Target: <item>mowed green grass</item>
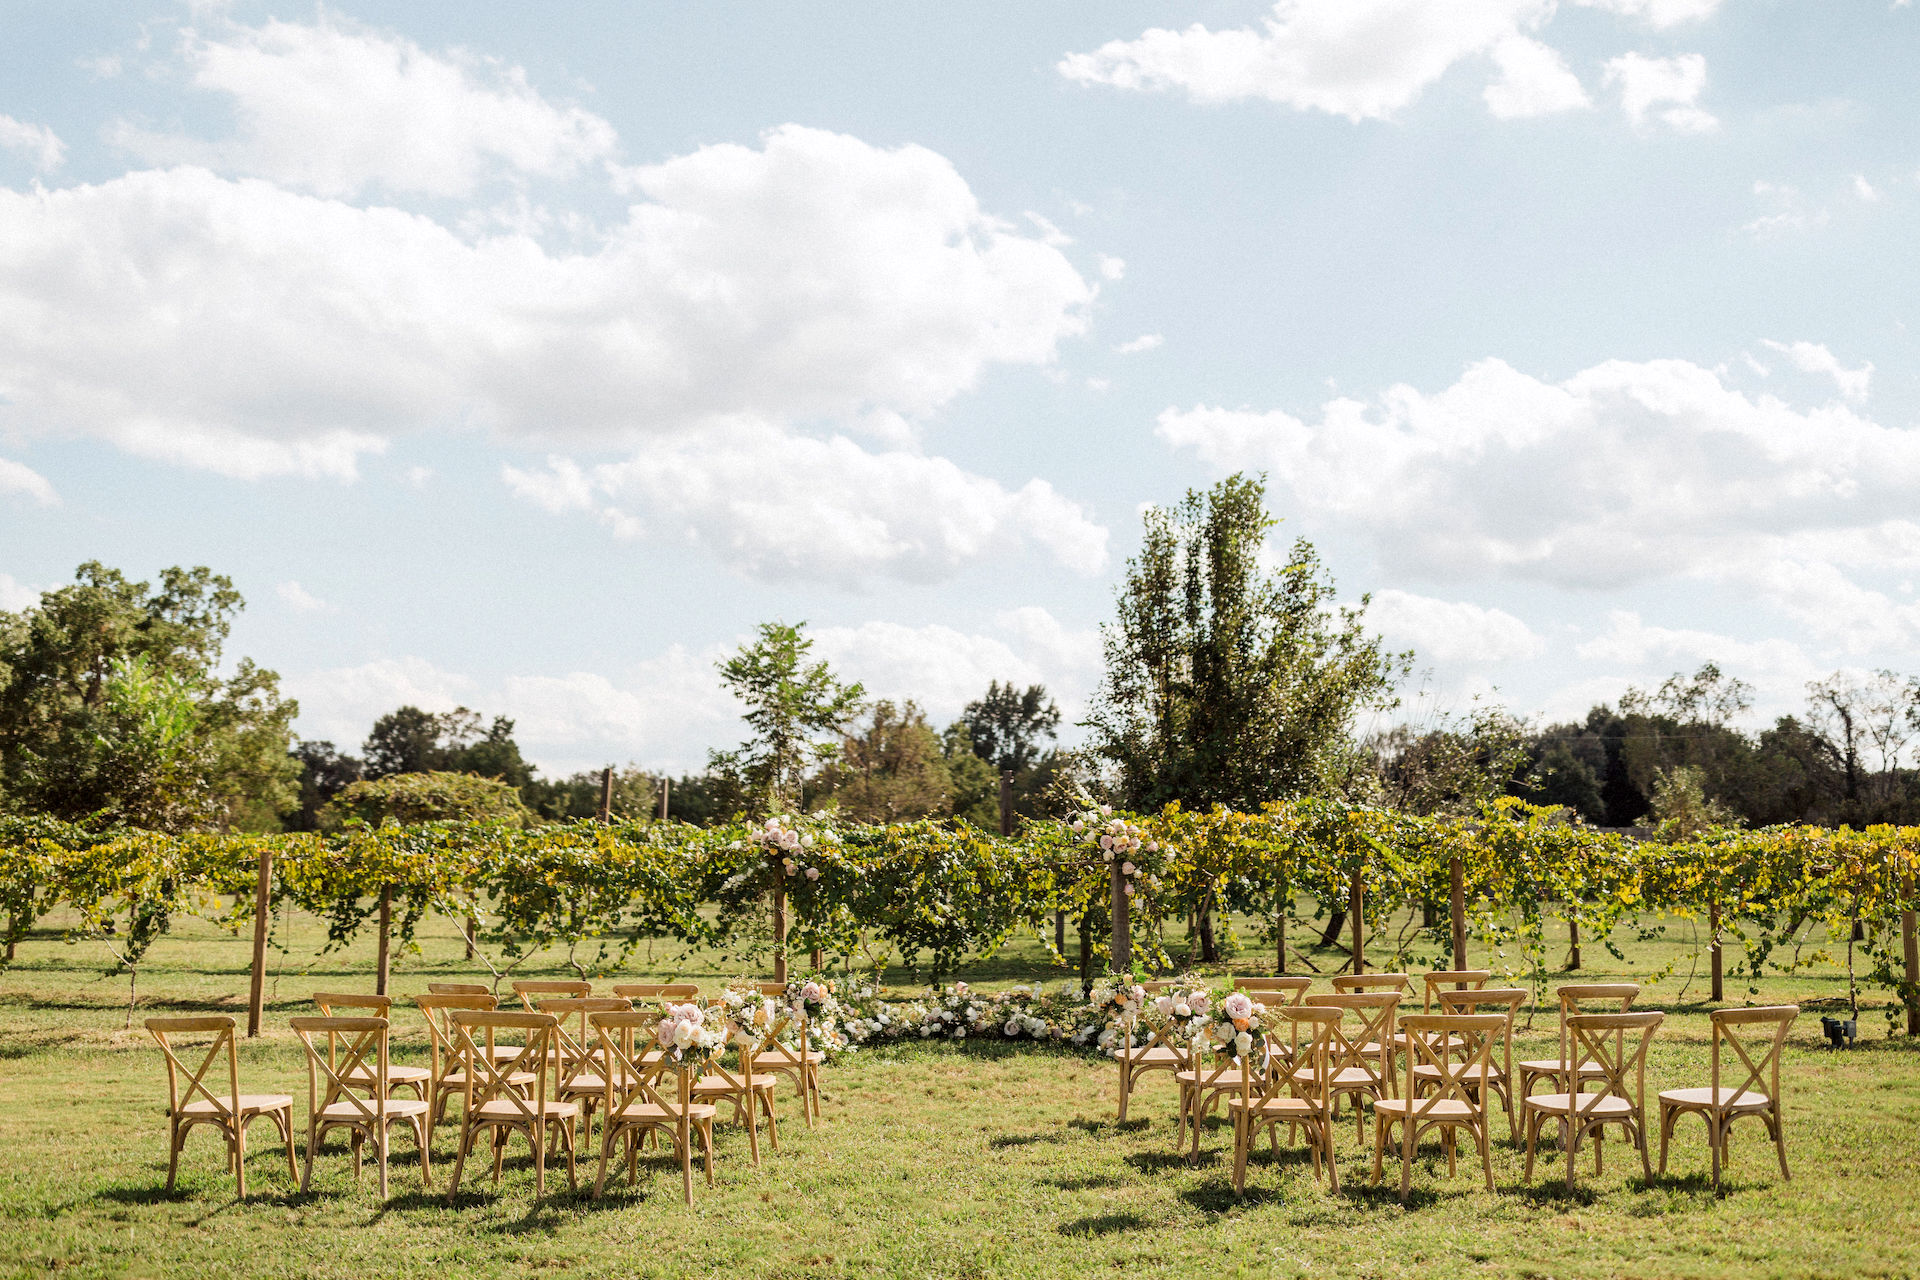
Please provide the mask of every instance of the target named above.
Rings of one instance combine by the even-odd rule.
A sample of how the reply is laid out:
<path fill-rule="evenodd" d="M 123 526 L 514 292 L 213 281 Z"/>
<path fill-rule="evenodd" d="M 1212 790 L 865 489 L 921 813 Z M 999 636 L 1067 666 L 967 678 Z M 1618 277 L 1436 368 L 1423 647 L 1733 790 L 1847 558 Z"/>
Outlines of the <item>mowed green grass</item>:
<path fill-rule="evenodd" d="M 1791 1182 L 1782 1182 L 1758 1124 L 1739 1133 L 1726 1195 L 1713 1195 L 1699 1122 L 1681 1130 L 1668 1175 L 1646 1184 L 1627 1147 L 1610 1137 L 1602 1176 L 1583 1152 L 1577 1191 L 1564 1190 L 1557 1149 L 1526 1187 L 1521 1153 L 1496 1117 L 1495 1193 L 1482 1190 L 1475 1160 L 1449 1180 L 1439 1148 L 1422 1149 L 1409 1205 L 1399 1203 L 1393 1162 L 1379 1190 L 1350 1124 L 1338 1134 L 1343 1191 L 1330 1195 L 1297 1149 L 1256 1156 L 1244 1200 L 1230 1190 L 1230 1131 L 1211 1127 L 1195 1167 L 1172 1152 L 1172 1088 L 1166 1076 L 1148 1077 L 1126 1126 L 1114 1123 L 1115 1069 L 1084 1056 L 987 1044 L 924 1044 L 857 1051 L 827 1069 L 825 1121 L 811 1129 L 787 1115 L 780 1150 L 751 1168 L 743 1134 L 722 1126 L 715 1186 L 682 1205 L 676 1169 L 663 1159 L 644 1161 L 637 1189 L 619 1181 L 604 1200 L 567 1190 L 563 1171 L 536 1209 L 527 1148 L 516 1142 L 498 1193 L 480 1170 L 450 1209 L 453 1130 L 436 1136 L 433 1194 L 422 1193 L 406 1139 L 397 1140 L 391 1201 L 379 1203 L 370 1172 L 356 1188 L 341 1138 L 320 1159 L 312 1192 L 298 1194 L 263 1125 L 251 1133 L 250 1202 L 236 1203 L 217 1140 L 203 1130 L 189 1140 L 178 1190 L 167 1195 L 162 1061 L 142 1030 L 124 1031 L 126 975 L 109 973 L 102 947 L 41 937 L 22 946 L 18 965 L 0 978 L 0 1276 L 253 1276 L 1053 1276 L 1072 1272 L 1198 1276 L 1900 1276 L 1920 1274 L 1920 1049 L 1866 1012 L 1855 1052 L 1824 1052 L 1814 1012 L 1797 1023 L 1785 1064 Z M 305 1119 L 304 1060 L 284 1024 L 315 989 L 371 989 L 371 946 L 321 958 L 315 923 L 296 919 L 270 991 L 268 1036 L 242 1045 L 243 1088 L 292 1092 Z M 142 1013 L 220 1009 L 244 1015 L 247 941 L 185 921 L 141 973 Z M 1705 971 L 1679 1002 L 1686 961 L 1642 1003 L 1672 1010 L 1653 1051 L 1650 1089 L 1706 1082 Z M 394 991 L 404 997 L 434 979 L 476 977 L 447 927 L 428 921 L 420 953 L 395 964 Z M 629 974 L 719 981 L 738 971 L 725 959 L 655 947 Z M 1027 941 L 964 974 L 985 985 L 1060 976 Z M 1845 981 L 1826 971 L 1728 991 L 1739 999 L 1833 999 Z M 396 1058 L 422 1061 L 426 1043 L 415 1013 L 397 1016 Z M 1517 1045 L 1524 1057 L 1551 1053 L 1549 1013 Z M 1581 979 L 1605 978 L 1618 963 L 1590 945 Z M 556 955 L 522 966 L 515 976 L 556 976 Z M 1628 951 L 1641 967 L 1664 962 L 1655 941 Z"/>

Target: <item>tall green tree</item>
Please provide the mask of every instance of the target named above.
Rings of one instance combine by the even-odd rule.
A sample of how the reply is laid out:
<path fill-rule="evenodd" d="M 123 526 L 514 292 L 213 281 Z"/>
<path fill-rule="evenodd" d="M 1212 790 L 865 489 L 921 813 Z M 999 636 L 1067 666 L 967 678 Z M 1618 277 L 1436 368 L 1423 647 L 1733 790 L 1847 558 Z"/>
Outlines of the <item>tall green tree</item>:
<path fill-rule="evenodd" d="M 997 830 L 1000 818 L 999 777 L 1002 772 L 1012 772 L 1012 808 L 1015 815 L 1031 818 L 1041 816 L 1045 796 L 1058 777 L 1066 760 L 1054 746 L 1061 717 L 1060 710 L 1043 685 L 1020 686 L 992 681 L 984 696 L 968 703 L 944 736 L 949 775 L 952 781 L 952 813 L 987 831 Z"/>
<path fill-rule="evenodd" d="M 794 625 L 772 622 L 761 625 L 757 639 L 717 666 L 722 680 L 745 706 L 743 717 L 754 735 L 735 751 L 711 753 L 710 771 L 740 780 L 750 808 L 777 812 L 797 804 L 809 769 L 836 756 L 840 736 L 859 710 L 865 693 L 860 683 L 842 683 L 825 661 L 808 661 L 814 641 L 804 634 L 805 622 Z"/>
<path fill-rule="evenodd" d="M 44 593 L 36 607 L 0 615 L 0 805 L 74 820 L 92 816 L 160 829 L 272 829 L 295 804 L 299 766 L 288 754 L 295 703 L 280 696 L 277 675 L 242 657 L 225 677 L 219 672 L 233 617 L 245 604 L 229 579 L 203 567 L 166 569 L 155 584 L 135 581 L 95 561 L 80 565 L 74 584 Z"/>
<path fill-rule="evenodd" d="M 870 708 L 863 720 L 845 735 L 839 753 L 809 782 L 807 807 L 813 807 L 813 795 L 832 800 L 843 815 L 855 821 L 878 823 L 908 821 L 951 813 L 952 782 L 940 739 L 912 700 L 899 704 L 881 699 Z"/>
<path fill-rule="evenodd" d="M 1130 807 L 1152 809 L 1174 799 L 1199 808 L 1218 803 L 1249 811 L 1270 800 L 1332 788 L 1356 771 L 1353 725 L 1360 710 L 1392 705 L 1392 687 L 1409 659 L 1387 653 L 1361 622 L 1364 608 L 1335 605 L 1334 584 L 1309 541 L 1295 540 L 1283 565 L 1270 572 L 1260 564 L 1267 533 L 1278 523 L 1265 512 L 1263 480 L 1236 474 L 1205 492 L 1190 491 L 1178 506 L 1146 511 L 1143 544 L 1118 595 L 1118 620 L 1103 629 L 1106 673 L 1088 720 L 1092 749 L 1110 768 L 1117 797 Z"/>

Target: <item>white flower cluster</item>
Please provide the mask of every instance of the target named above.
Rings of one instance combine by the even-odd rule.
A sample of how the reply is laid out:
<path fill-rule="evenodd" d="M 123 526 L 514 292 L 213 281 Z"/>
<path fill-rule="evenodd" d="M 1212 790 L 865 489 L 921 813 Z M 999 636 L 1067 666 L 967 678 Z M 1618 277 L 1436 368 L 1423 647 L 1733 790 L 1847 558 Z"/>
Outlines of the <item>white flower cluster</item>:
<path fill-rule="evenodd" d="M 1118 862 L 1123 879 L 1122 886 L 1126 896 L 1135 895 L 1135 878 L 1149 873 L 1149 862 L 1156 860 L 1160 850 L 1158 842 L 1145 839 L 1146 834 L 1140 827 L 1114 816 L 1112 806 L 1101 805 L 1075 816 L 1069 826 L 1084 842 L 1099 847 L 1104 861 L 1110 864 Z"/>
<path fill-rule="evenodd" d="M 799 829 L 790 819 L 775 814 L 762 822 L 750 822 L 746 830 L 750 843 L 780 856 L 783 874 L 790 877 L 801 876 L 810 881 L 817 881 L 822 873 L 817 866 L 807 865 L 807 856 L 815 844 L 815 836 Z M 837 836 L 829 830 L 822 833 L 821 840 L 826 843 L 837 843 Z"/>
<path fill-rule="evenodd" d="M 990 994 L 975 993 L 964 982 L 905 1001 L 886 1000 L 872 987 L 862 987 L 848 996 L 845 1031 L 853 1044 L 868 1044 L 907 1039 L 964 1041 L 971 1038 L 1017 1039 L 1084 1047 L 1100 1035 L 1111 1014 L 1086 1002 L 1077 984 L 1070 981 L 1054 994 L 1035 984 Z"/>
<path fill-rule="evenodd" d="M 668 1004 L 654 1030 L 655 1038 L 660 1047 L 678 1062 L 690 1057 L 710 1057 L 723 1050 L 728 1038 L 726 1017 L 717 1007 L 689 1003 L 680 1005 Z"/>

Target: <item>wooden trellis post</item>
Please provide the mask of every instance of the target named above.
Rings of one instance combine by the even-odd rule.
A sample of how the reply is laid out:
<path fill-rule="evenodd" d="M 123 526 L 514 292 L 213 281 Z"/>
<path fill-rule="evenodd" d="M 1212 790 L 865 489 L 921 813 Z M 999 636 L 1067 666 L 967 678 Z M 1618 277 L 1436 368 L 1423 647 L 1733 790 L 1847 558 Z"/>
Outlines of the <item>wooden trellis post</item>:
<path fill-rule="evenodd" d="M 1349 911 L 1352 924 L 1351 965 L 1354 975 L 1364 974 L 1364 865 L 1357 865 L 1351 883 Z"/>
<path fill-rule="evenodd" d="M 1126 892 L 1126 878 L 1121 869 L 1121 862 L 1117 859 L 1110 864 L 1112 931 L 1110 965 L 1112 972 L 1126 973 L 1131 971 L 1130 916 L 1130 897 Z"/>
<path fill-rule="evenodd" d="M 610 823 L 613 788 L 613 769 L 610 765 L 604 769 L 602 773 L 600 796 L 596 815 L 598 822 L 604 825 Z"/>
<path fill-rule="evenodd" d="M 1902 912 L 1902 927 L 1905 979 L 1907 986 L 1907 1029 L 1909 1035 L 1920 1035 L 1920 941 L 1916 935 L 1916 912 L 1910 909 Z M 1905 880 L 1904 888 L 1909 900 L 1913 892 L 1910 874 Z"/>
<path fill-rule="evenodd" d="M 786 937 L 787 933 L 786 904 L 783 869 L 778 858 L 770 854 L 769 863 L 775 878 L 773 898 L 774 962 L 774 981 L 781 984 L 787 981 Z"/>
<path fill-rule="evenodd" d="M 1710 1000 L 1717 1002 L 1724 1001 L 1722 953 L 1720 937 L 1720 910 L 1717 900 L 1709 903 L 1710 951 Z"/>
<path fill-rule="evenodd" d="M 391 913 L 391 886 L 383 887 L 380 894 L 377 933 L 376 994 L 388 995 L 390 967 Z"/>
<path fill-rule="evenodd" d="M 1466 967 L 1466 950 L 1467 944 L 1464 896 L 1464 869 L 1462 860 L 1457 856 L 1450 858 L 1450 906 L 1452 949 L 1452 968 L 1463 971 Z"/>
<path fill-rule="evenodd" d="M 258 860 L 254 910 L 254 930 L 247 1028 L 247 1038 L 258 1037 L 262 1019 L 263 1007 L 266 951 L 268 936 L 272 856 L 270 852 L 262 852 Z"/>

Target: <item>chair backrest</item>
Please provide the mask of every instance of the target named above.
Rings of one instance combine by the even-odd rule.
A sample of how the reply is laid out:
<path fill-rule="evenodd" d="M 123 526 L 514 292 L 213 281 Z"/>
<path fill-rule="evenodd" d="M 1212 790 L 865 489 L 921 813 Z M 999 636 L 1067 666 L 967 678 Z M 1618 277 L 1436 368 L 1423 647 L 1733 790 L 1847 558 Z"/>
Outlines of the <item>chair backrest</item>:
<path fill-rule="evenodd" d="M 1641 990 L 1640 985 L 1631 983 L 1585 983 L 1563 985 L 1556 988 L 1561 1056 L 1565 1061 L 1571 1042 L 1567 1023 L 1569 1017 L 1587 1010 L 1589 1006 L 1599 1006 L 1595 1011 L 1609 1011 L 1628 1012 Z"/>
<path fill-rule="evenodd" d="M 1443 990 L 1438 993 L 1441 1014 L 1493 1014 L 1503 1017 L 1505 1025 L 1499 1037 L 1498 1064 L 1504 1078 L 1512 1079 L 1512 1036 L 1518 1010 L 1528 997 L 1528 990 L 1517 988 L 1484 988 L 1464 990 Z"/>
<path fill-rule="evenodd" d="M 1601 1098 L 1611 1096 L 1626 1099 L 1638 1113 L 1644 1110 L 1646 1057 L 1655 1031 L 1664 1022 L 1665 1013 L 1657 1011 L 1575 1014 L 1568 1016 L 1569 1043 L 1562 1051 L 1560 1064 L 1564 1080 L 1572 1081 L 1575 1069 L 1583 1063 L 1600 1068 L 1606 1088 L 1599 1094 L 1575 1092 L 1571 1095 L 1576 1112 L 1593 1109 Z"/>
<path fill-rule="evenodd" d="M 1453 971 L 1433 971 L 1423 975 L 1423 1012 L 1430 1013 L 1435 1011 L 1439 992 L 1445 989 L 1462 990 L 1476 990 L 1482 988 L 1492 976 L 1491 970 L 1457 970 Z"/>
<path fill-rule="evenodd" d="M 670 1116 L 686 1116 L 690 1100 L 690 1072 L 680 1070 L 665 1054 L 654 1064 L 644 1065 L 636 1048 L 636 1038 L 650 1032 L 659 1019 L 649 1011 L 606 1011 L 590 1013 L 587 1020 L 596 1037 L 603 1064 L 603 1123 L 609 1130 L 647 1106 L 657 1107 Z M 674 1100 L 670 1105 L 661 1092 L 661 1078 L 670 1073 L 677 1078 Z"/>
<path fill-rule="evenodd" d="M 238 1110 L 240 1093 L 238 1081 L 234 1018 L 227 1016 L 148 1017 L 144 1025 L 163 1050 L 168 1072 L 169 1114 L 176 1114 L 185 1106 L 197 1100 L 207 1101 L 222 1115 L 233 1116 Z M 213 1033 L 214 1037 L 197 1069 L 189 1070 L 177 1054 L 169 1036 Z M 223 1098 L 213 1093 L 207 1082 L 208 1073 L 223 1053 L 226 1061 L 228 1095 Z"/>
<path fill-rule="evenodd" d="M 1338 994 L 1380 991 L 1397 991 L 1404 994 L 1411 992 L 1411 976 L 1403 971 L 1353 975 L 1349 974 L 1335 975 L 1331 980 L 1333 991 Z"/>
<path fill-rule="evenodd" d="M 540 1012 L 455 1010 L 449 1016 L 454 1030 L 459 1063 L 464 1076 L 466 1114 L 476 1114 L 475 1108 L 494 1102 L 508 1103 L 527 1121 L 545 1110 L 548 1092 L 548 1069 L 557 1018 Z M 497 1059 L 491 1051 L 500 1031 L 524 1035 L 524 1042 L 511 1060 Z M 515 1075 L 524 1073 L 534 1076 L 534 1096 L 530 1101 L 512 1081 Z"/>
<path fill-rule="evenodd" d="M 1272 1099 L 1284 1088 L 1296 1088 L 1323 1112 L 1328 1108 L 1334 1059 L 1334 1048 L 1346 1011 L 1338 1007 L 1308 1006 L 1287 1006 L 1278 1011 L 1290 1024 L 1288 1054 L 1289 1070 L 1275 1073 L 1264 1096 Z"/>
<path fill-rule="evenodd" d="M 308 1064 L 310 1114 L 318 1114 L 337 1103 L 345 1101 L 363 1122 L 383 1124 L 387 1107 L 389 1055 L 389 1020 L 383 1016 L 321 1016 L 294 1016 L 288 1022 L 305 1047 Z M 324 1056 L 314 1041 L 324 1035 L 326 1046 Z"/>
<path fill-rule="evenodd" d="M 661 999 L 676 1000 L 689 1000 L 698 998 L 699 986 L 693 983 L 627 983 L 613 985 L 614 995 L 632 1000 L 657 1000 Z"/>
<path fill-rule="evenodd" d="M 1235 985 L 1261 1004 L 1276 1007 L 1287 1007 L 1298 1006 L 1311 988 L 1312 979 L 1304 976 L 1270 977 L 1236 979 Z"/>
<path fill-rule="evenodd" d="M 1355 992 L 1310 995 L 1302 1002 L 1305 1007 L 1335 1009 L 1358 1014 L 1358 1033 L 1349 1037 L 1344 1018 L 1333 1027 L 1329 1043 L 1335 1072 L 1352 1068 L 1363 1070 L 1383 1085 L 1386 1081 L 1389 1047 L 1395 1028 L 1396 1011 L 1403 995 L 1399 991 Z M 1370 1044 L 1376 1046 L 1371 1054 L 1366 1047 Z"/>
<path fill-rule="evenodd" d="M 489 994 L 430 994 L 413 998 L 421 1010 L 430 1034 L 431 1071 L 436 1082 L 452 1070 L 458 1058 L 457 1043 L 450 1016 L 453 1011 L 493 1011 L 497 1006 L 497 999 Z"/>
<path fill-rule="evenodd" d="M 1408 1043 L 1404 1098 L 1409 1099 L 1408 1123 L 1417 1127 L 1421 1119 L 1448 1101 L 1463 1103 L 1477 1113 L 1485 1110 L 1493 1044 L 1511 1024 L 1508 1016 L 1496 1014 L 1409 1014 L 1399 1021 Z M 1429 1069 L 1425 1079 L 1415 1079 L 1420 1066 Z M 1423 1096 L 1422 1086 L 1432 1091 Z"/>
<path fill-rule="evenodd" d="M 452 995 L 492 995 L 492 989 L 487 984 L 451 982 L 428 982 L 428 990 L 430 994 Z"/>
<path fill-rule="evenodd" d="M 777 998 L 783 996 L 786 992 L 788 984 L 783 982 L 764 982 L 757 984 L 761 995 Z"/>
<path fill-rule="evenodd" d="M 368 993 L 316 993 L 311 997 L 323 1016 L 330 1016 L 335 1008 L 368 1011 L 366 1016 L 389 1017 L 393 1001 L 392 997 Z"/>
<path fill-rule="evenodd" d="M 1798 1005 L 1786 1005 L 1712 1011 L 1711 1082 L 1717 1104 L 1722 1081 L 1721 1048 L 1723 1041 L 1730 1046 L 1744 1069 L 1744 1077 L 1724 1106 L 1736 1105 L 1749 1092 L 1765 1093 L 1777 1106 L 1780 1102 L 1780 1056 L 1789 1028 L 1800 1012 Z"/>
<path fill-rule="evenodd" d="M 537 1011 L 543 997 L 553 996 L 570 997 L 584 997 L 592 995 L 591 984 L 584 980 L 526 980 L 513 982 L 511 986 L 527 1011 Z"/>
<path fill-rule="evenodd" d="M 632 1002 L 624 997 L 572 997 L 556 996 L 540 1000 L 540 1011 L 555 1017 L 554 1041 L 559 1060 L 560 1081 L 564 1085 L 586 1070 L 592 1062 L 592 1036 L 588 1020 L 593 1013 L 631 1012 Z"/>

